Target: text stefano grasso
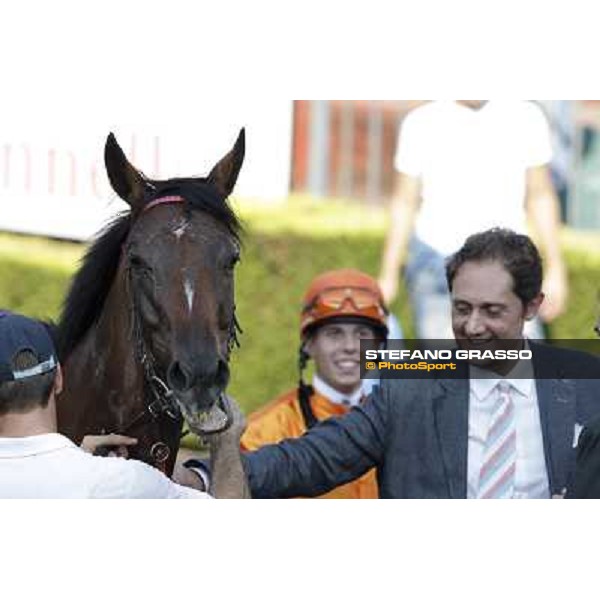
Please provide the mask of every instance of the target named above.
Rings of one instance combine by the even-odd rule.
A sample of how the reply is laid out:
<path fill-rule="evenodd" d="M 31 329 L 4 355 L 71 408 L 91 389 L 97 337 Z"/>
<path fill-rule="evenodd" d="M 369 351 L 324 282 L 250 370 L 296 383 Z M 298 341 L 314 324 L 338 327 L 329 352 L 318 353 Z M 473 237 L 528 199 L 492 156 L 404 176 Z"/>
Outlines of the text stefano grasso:
<path fill-rule="evenodd" d="M 503 349 L 489 350 L 471 350 L 457 349 L 433 350 L 383 349 L 369 349 L 365 351 L 365 360 L 454 360 L 531 360 L 532 356 L 531 350 L 507 350 Z"/>

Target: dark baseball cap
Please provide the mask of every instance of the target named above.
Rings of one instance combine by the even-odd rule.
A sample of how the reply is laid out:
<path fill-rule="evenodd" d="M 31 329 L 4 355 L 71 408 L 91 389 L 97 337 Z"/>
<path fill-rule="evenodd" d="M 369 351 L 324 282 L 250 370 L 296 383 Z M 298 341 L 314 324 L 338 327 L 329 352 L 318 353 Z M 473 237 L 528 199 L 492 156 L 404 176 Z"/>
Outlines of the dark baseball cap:
<path fill-rule="evenodd" d="M 13 313 L 0 309 L 0 382 L 16 381 L 53 371 L 57 366 L 58 362 L 54 345 L 47 329 L 41 322 Z M 23 370 L 14 370 L 14 359 L 21 352 L 26 350 L 32 352 L 37 358 L 38 364 Z"/>

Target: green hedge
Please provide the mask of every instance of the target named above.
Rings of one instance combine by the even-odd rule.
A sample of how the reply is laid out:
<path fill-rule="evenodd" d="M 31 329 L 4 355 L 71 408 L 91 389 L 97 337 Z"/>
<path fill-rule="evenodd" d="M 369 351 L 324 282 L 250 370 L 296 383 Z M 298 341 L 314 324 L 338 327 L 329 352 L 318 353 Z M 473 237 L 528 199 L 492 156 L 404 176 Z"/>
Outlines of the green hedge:
<path fill-rule="evenodd" d="M 372 274 L 377 274 L 383 237 L 382 217 L 336 205 L 301 204 L 294 210 L 281 209 L 246 211 L 247 230 L 242 261 L 237 272 L 237 295 L 238 315 L 244 332 L 241 338 L 241 348 L 234 352 L 230 390 L 247 413 L 291 386 L 297 378 L 298 319 L 301 298 L 312 276 L 324 270 L 347 266 L 354 266 Z M 35 316 L 56 317 L 70 276 L 82 252 L 83 246 L 0 234 L 0 305 Z M 570 275 L 571 293 L 568 312 L 553 324 L 550 331 L 552 338 L 588 338 L 593 336 L 592 327 L 596 315 L 600 260 L 598 236 L 565 235 L 564 246 Z M 400 315 L 407 335 L 411 334 L 410 312 L 403 294 L 392 308 Z M 316 222 L 329 226 L 313 227 Z M 299 226 L 303 218 L 307 223 Z"/>

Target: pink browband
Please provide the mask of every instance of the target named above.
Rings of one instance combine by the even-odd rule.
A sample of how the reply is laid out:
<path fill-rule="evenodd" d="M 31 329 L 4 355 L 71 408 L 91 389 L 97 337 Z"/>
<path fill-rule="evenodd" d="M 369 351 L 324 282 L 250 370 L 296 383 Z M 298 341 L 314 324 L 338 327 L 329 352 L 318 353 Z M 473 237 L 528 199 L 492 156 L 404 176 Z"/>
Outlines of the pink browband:
<path fill-rule="evenodd" d="M 184 198 L 180 196 L 175 195 L 171 195 L 158 198 L 149 203 L 142 209 L 141 213 L 143 213 L 158 205 L 164 204 L 175 203 L 180 203 L 185 202 Z M 122 257 L 125 257 L 126 252 L 125 251 L 126 244 L 123 242 L 122 249 Z M 1 312 L 0 316 L 2 316 Z"/>
<path fill-rule="evenodd" d="M 185 202 L 184 198 L 180 196 L 173 195 L 169 196 L 166 196 L 156 199 L 149 203 L 143 208 L 142 213 L 143 213 L 158 205 L 164 204 L 175 203 L 180 203 Z"/>

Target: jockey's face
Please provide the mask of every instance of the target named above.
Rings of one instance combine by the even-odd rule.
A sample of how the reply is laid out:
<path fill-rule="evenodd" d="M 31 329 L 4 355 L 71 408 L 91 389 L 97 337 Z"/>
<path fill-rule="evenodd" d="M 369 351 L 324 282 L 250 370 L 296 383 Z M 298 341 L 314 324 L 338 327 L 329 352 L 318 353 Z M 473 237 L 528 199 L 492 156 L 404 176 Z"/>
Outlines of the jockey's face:
<path fill-rule="evenodd" d="M 304 347 L 314 361 L 317 375 L 323 379 L 326 383 L 341 393 L 350 394 L 359 388 L 361 384 L 360 373 L 360 339 L 372 339 L 376 337 L 375 331 L 368 324 L 335 322 L 320 326 L 311 336 Z"/>

